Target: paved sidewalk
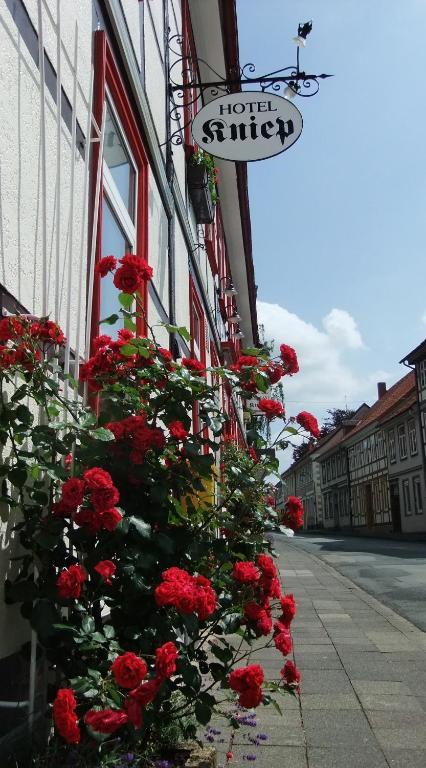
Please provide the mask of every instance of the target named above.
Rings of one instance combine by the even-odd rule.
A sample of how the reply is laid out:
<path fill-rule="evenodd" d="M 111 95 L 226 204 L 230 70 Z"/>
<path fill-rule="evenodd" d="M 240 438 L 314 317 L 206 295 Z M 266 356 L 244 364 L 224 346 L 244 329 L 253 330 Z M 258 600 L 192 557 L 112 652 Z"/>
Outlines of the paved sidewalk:
<path fill-rule="evenodd" d="M 294 659 L 302 674 L 301 698 L 282 697 L 283 717 L 270 707 L 258 711 L 256 732 L 264 731 L 268 736 L 267 742 L 256 750 L 247 749 L 246 728 L 235 732 L 232 744 L 235 768 L 246 765 L 248 751 L 257 753 L 255 767 L 263 768 L 426 768 L 426 634 L 363 591 L 346 578 L 314 556 L 295 547 L 288 538 L 276 537 L 275 546 L 280 555 L 279 568 L 285 592 L 293 592 L 298 604 L 298 613 L 292 625 Z M 258 653 L 253 661 L 261 663 L 270 679 L 278 679 L 283 660 L 275 650 Z M 227 744 L 219 745 L 219 765 L 223 765 Z"/>

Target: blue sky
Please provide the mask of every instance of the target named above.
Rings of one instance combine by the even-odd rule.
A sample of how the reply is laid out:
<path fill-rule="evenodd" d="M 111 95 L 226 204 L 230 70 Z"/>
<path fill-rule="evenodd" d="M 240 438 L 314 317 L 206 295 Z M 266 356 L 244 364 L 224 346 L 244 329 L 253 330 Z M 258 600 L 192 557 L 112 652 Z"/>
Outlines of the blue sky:
<path fill-rule="evenodd" d="M 304 132 L 293 148 L 275 158 L 249 165 L 249 182 L 256 276 L 259 287 L 259 315 L 268 336 L 297 346 L 303 370 L 287 386 L 288 412 L 306 409 L 322 416 L 327 407 L 375 401 L 377 380 L 384 379 L 390 385 L 406 372 L 397 362 L 426 336 L 426 47 L 423 40 L 426 27 L 426 2 L 419 0 L 238 0 L 241 63 L 254 62 L 260 74 L 295 62 L 296 49 L 292 39 L 299 23 L 313 18 L 313 30 L 300 57 L 304 71 L 334 73 L 334 77 L 323 82 L 317 97 L 294 100 L 304 117 Z"/>

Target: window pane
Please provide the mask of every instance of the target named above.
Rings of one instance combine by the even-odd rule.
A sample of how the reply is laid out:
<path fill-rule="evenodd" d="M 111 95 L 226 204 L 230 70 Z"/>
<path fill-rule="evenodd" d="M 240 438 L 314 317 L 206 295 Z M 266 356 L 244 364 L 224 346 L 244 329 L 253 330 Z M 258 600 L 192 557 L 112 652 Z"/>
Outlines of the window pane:
<path fill-rule="evenodd" d="M 131 247 L 121 230 L 117 221 L 106 199 L 104 198 L 102 221 L 102 255 L 112 255 L 120 259 L 125 253 L 131 251 Z M 110 272 L 106 277 L 102 278 L 100 282 L 100 320 L 104 319 L 113 314 L 119 314 L 119 307 L 118 296 L 120 292 L 113 284 L 113 276 Z M 100 333 L 106 333 L 113 338 L 117 337 L 118 330 L 123 327 L 123 318 L 119 315 L 120 318 L 114 326 L 101 326 Z"/>
<path fill-rule="evenodd" d="M 135 170 L 132 164 L 117 125 L 114 119 L 108 104 L 106 105 L 106 116 L 104 146 L 104 158 L 123 201 L 133 221 L 134 220 L 135 184 Z"/>

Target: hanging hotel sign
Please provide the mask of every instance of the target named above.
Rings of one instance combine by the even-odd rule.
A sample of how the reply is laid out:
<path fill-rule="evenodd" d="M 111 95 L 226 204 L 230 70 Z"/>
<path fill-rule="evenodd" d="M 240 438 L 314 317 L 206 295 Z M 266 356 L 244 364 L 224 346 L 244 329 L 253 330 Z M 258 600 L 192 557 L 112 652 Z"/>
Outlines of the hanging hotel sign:
<path fill-rule="evenodd" d="M 244 91 L 236 93 L 231 93 L 211 101 L 197 114 L 192 123 L 192 135 L 197 145 L 210 154 L 218 158 L 235 161 L 255 161 L 268 158 L 282 153 L 294 144 L 300 136 L 303 126 L 302 115 L 292 102 L 275 94 L 258 91 Z"/>

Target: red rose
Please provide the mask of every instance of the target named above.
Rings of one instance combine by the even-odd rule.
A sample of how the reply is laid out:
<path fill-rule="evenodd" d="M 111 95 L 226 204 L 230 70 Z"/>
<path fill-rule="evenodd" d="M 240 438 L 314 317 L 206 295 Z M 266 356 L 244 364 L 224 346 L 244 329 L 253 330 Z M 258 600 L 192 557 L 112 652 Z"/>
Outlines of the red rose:
<path fill-rule="evenodd" d="M 109 488 L 113 487 L 113 482 L 110 474 L 106 471 L 97 467 L 93 468 L 85 471 L 83 475 L 84 480 L 89 491 L 96 490 L 102 488 Z"/>
<path fill-rule="evenodd" d="M 279 581 L 277 577 L 272 578 L 272 579 L 266 576 L 262 576 L 260 580 L 260 586 L 264 597 L 273 598 L 279 598 L 281 595 L 281 586 Z"/>
<path fill-rule="evenodd" d="M 120 264 L 127 267 L 132 267 L 136 269 L 140 277 L 141 281 L 147 281 L 151 279 L 153 275 L 153 269 L 149 265 L 147 261 L 142 257 L 130 253 L 126 255 L 120 259 Z"/>
<path fill-rule="evenodd" d="M 119 502 L 119 493 L 116 487 L 112 486 L 113 487 L 98 488 L 90 493 L 90 501 L 94 509 L 101 514 Z"/>
<path fill-rule="evenodd" d="M 122 519 L 122 515 L 115 507 L 105 509 L 101 515 L 102 528 L 110 532 L 113 532 Z"/>
<path fill-rule="evenodd" d="M 249 688 L 262 686 L 264 678 L 264 673 L 262 667 L 259 665 L 248 665 L 248 666 L 236 669 L 231 672 L 229 676 L 229 686 L 235 691 L 240 693 Z"/>
<path fill-rule="evenodd" d="M 294 349 L 288 345 L 282 344 L 280 347 L 280 351 L 281 359 L 283 360 L 286 371 L 287 374 L 291 375 L 297 373 L 299 370 L 297 355 Z"/>
<path fill-rule="evenodd" d="M 0 341 L 7 341 L 15 339 L 22 336 L 24 332 L 24 327 L 22 323 L 18 318 L 14 317 L 7 317 L 0 320 Z"/>
<path fill-rule="evenodd" d="M 253 687 L 242 692 L 239 696 L 239 705 L 247 709 L 257 707 L 261 703 L 263 695 L 261 687 Z"/>
<path fill-rule="evenodd" d="M 278 417 L 283 416 L 285 412 L 284 408 L 281 403 L 275 400 L 267 398 L 261 398 L 258 403 L 259 410 L 263 412 L 268 420 Z"/>
<path fill-rule="evenodd" d="M 304 513 L 303 505 L 300 499 L 293 496 L 289 496 L 285 505 L 285 510 L 283 516 L 283 523 L 293 530 L 296 530 L 303 527 Z"/>
<path fill-rule="evenodd" d="M 62 485 L 62 500 L 66 506 L 74 510 L 83 503 L 84 496 L 84 488 L 85 486 L 84 481 L 78 478 L 70 478 Z"/>
<path fill-rule="evenodd" d="M 145 707 L 154 700 L 161 687 L 162 679 L 156 678 L 152 678 L 151 680 L 142 683 L 139 687 L 129 692 L 129 697 L 133 698 L 141 705 Z"/>
<path fill-rule="evenodd" d="M 288 627 L 291 623 L 296 613 L 297 609 L 296 603 L 293 594 L 288 594 L 281 597 L 280 602 L 282 611 L 282 615 L 279 620 Z"/>
<path fill-rule="evenodd" d="M 173 358 L 172 353 L 167 349 L 160 347 L 157 348 L 157 353 L 167 362 L 171 362 Z"/>
<path fill-rule="evenodd" d="M 234 564 L 232 573 L 232 577 L 237 581 L 243 584 L 255 583 L 259 580 L 260 576 L 259 571 L 256 566 L 253 562 L 239 562 Z"/>
<path fill-rule="evenodd" d="M 256 451 L 253 446 L 250 446 L 248 449 L 248 453 L 251 459 L 256 463 L 258 463 L 259 459 L 259 458 Z"/>
<path fill-rule="evenodd" d="M 156 658 L 155 665 L 158 678 L 163 679 L 169 678 L 176 673 L 176 661 L 178 657 L 178 652 L 176 646 L 171 642 L 167 642 L 156 650 Z"/>
<path fill-rule="evenodd" d="M 189 370 L 195 375 L 199 375 L 205 373 L 205 365 L 199 361 L 193 358 L 182 358 L 182 364 L 185 368 Z"/>
<path fill-rule="evenodd" d="M 86 572 L 82 566 L 78 565 L 71 565 L 70 567 L 62 570 L 58 577 L 56 583 L 58 590 L 59 596 L 63 599 L 78 598 L 81 593 L 82 585 L 87 578 Z"/>
<path fill-rule="evenodd" d="M 124 702 L 124 706 L 129 719 L 129 722 L 133 725 L 135 729 L 141 729 L 143 722 L 143 712 L 141 704 L 136 699 L 129 696 Z"/>
<path fill-rule="evenodd" d="M 168 426 L 171 437 L 177 440 L 182 441 L 188 437 L 189 433 L 185 428 L 182 422 L 177 420 L 170 423 Z"/>
<path fill-rule="evenodd" d="M 271 361 L 266 365 L 262 367 L 261 366 L 261 370 L 268 376 L 270 384 L 274 384 L 280 381 L 280 380 L 285 374 L 285 372 L 281 365 L 278 364 Z"/>
<path fill-rule="evenodd" d="M 278 630 L 274 637 L 274 643 L 277 649 L 285 656 L 291 652 L 292 648 L 292 644 L 291 637 L 289 632 L 285 626 L 279 622 L 276 622 L 274 629 Z M 282 629 L 284 631 L 278 631 Z"/>
<path fill-rule="evenodd" d="M 182 583 L 191 583 L 191 575 L 186 571 L 177 567 L 173 566 L 166 570 L 162 574 L 162 578 L 166 581 L 178 581 Z"/>
<path fill-rule="evenodd" d="M 63 688 L 59 690 L 53 703 L 53 719 L 57 730 L 67 743 L 72 744 L 78 744 L 80 741 L 80 731 L 78 725 L 78 719 L 75 713 L 75 709 L 77 703 L 72 689 Z"/>
<path fill-rule="evenodd" d="M 96 271 L 102 278 L 106 276 L 109 272 L 113 272 L 116 268 L 117 264 L 117 261 L 115 257 L 111 255 L 109 255 L 102 258 L 97 262 L 96 267 Z"/>
<path fill-rule="evenodd" d="M 94 510 L 86 507 L 82 507 L 73 517 L 73 520 L 75 524 L 81 527 L 86 528 L 88 532 L 92 534 L 96 534 L 102 527 L 102 519 L 100 514 Z"/>
<path fill-rule="evenodd" d="M 310 412 L 302 411 L 297 415 L 296 420 L 299 425 L 308 432 L 315 438 L 320 437 L 320 432 L 317 419 Z"/>
<path fill-rule="evenodd" d="M 240 356 L 237 361 L 236 363 L 236 367 L 239 371 L 243 367 L 254 367 L 258 365 L 259 364 L 259 360 L 257 357 L 253 356 Z"/>
<path fill-rule="evenodd" d="M 105 583 L 109 585 L 112 584 L 111 577 L 115 575 L 116 570 L 116 566 L 111 560 L 105 560 L 100 562 L 94 566 L 94 570 L 99 574 Z"/>
<path fill-rule="evenodd" d="M 132 652 L 127 652 L 122 655 L 117 657 L 111 666 L 111 670 L 118 685 L 127 689 L 132 689 L 139 685 L 146 675 L 149 670 L 145 661 Z"/>
<path fill-rule="evenodd" d="M 136 293 L 139 289 L 142 283 L 142 281 L 136 268 L 129 265 L 127 266 L 122 266 L 118 268 L 114 276 L 113 281 L 116 288 L 125 293 L 130 294 Z"/>
<path fill-rule="evenodd" d="M 120 341 L 127 343 L 132 340 L 136 336 L 133 332 L 128 329 L 124 328 L 123 328 L 118 331 L 118 337 Z"/>
<path fill-rule="evenodd" d="M 128 715 L 122 710 L 114 710 L 109 708 L 102 710 L 89 710 L 86 714 L 84 719 L 86 724 L 92 729 L 97 732 L 105 734 L 109 734 L 113 733 L 129 721 Z"/>
<path fill-rule="evenodd" d="M 281 670 L 280 673 L 286 685 L 291 686 L 295 686 L 299 687 L 301 676 L 300 672 L 292 660 L 287 660 L 284 666 Z"/>
<path fill-rule="evenodd" d="M 260 554 L 257 558 L 257 564 L 260 569 L 264 575 L 271 579 L 277 576 L 277 571 L 272 557 L 265 554 Z"/>
<path fill-rule="evenodd" d="M 63 518 L 70 517 L 75 510 L 75 506 L 71 506 L 67 505 L 62 498 L 58 501 L 52 504 L 52 513 L 54 517 L 59 517 Z"/>
<path fill-rule="evenodd" d="M 112 338 L 108 335 L 101 335 L 99 336 L 94 338 L 92 344 L 93 347 L 96 352 L 100 349 L 104 349 L 102 348 L 107 347 L 112 343 Z"/>

